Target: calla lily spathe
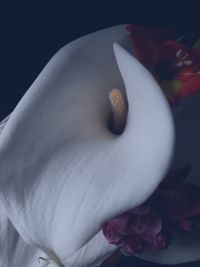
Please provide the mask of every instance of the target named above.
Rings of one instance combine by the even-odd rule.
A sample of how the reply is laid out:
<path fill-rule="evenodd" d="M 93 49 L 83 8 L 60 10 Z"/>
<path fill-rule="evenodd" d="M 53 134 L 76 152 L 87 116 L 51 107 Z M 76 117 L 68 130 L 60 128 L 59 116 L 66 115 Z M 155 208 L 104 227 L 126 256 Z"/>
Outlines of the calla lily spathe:
<path fill-rule="evenodd" d="M 7 211 L 6 210 L 2 203 L 0 201 L 0 266 L 7 266 L 5 267 L 12 266 L 23 266 L 21 267 L 30 266 L 36 266 L 36 259 L 41 256 L 41 255 L 45 257 L 45 254 L 39 249 L 33 246 L 31 246 L 24 242 L 21 238 L 13 225 L 8 217 Z M 0 135 L 4 128 L 10 116 L 7 116 L 0 124 Z M 43 262 L 40 266 L 43 267 L 47 266 L 47 263 Z"/>
<path fill-rule="evenodd" d="M 172 117 L 169 106 L 160 88 L 152 76 L 127 50 L 128 35 L 125 24 L 97 32 L 79 39 L 67 45 L 56 54 L 47 65 L 14 110 L 1 134 L 0 141 L 0 198 L 7 215 L 23 240 L 29 244 L 36 247 L 35 267 L 37 263 L 38 250 L 55 261 L 64 266 L 83 266 L 98 265 L 116 249 L 105 240 L 101 231 L 102 224 L 108 219 L 120 214 L 143 203 L 152 193 L 161 181 L 168 169 L 172 156 L 174 144 L 174 129 Z M 107 121 L 110 111 L 108 99 L 109 91 L 116 87 L 126 92 L 129 107 L 126 127 L 122 135 L 116 136 L 107 129 Z M 29 265 L 24 266 L 33 266 L 31 260 Z M 23 266 L 23 256 L 21 260 Z"/>

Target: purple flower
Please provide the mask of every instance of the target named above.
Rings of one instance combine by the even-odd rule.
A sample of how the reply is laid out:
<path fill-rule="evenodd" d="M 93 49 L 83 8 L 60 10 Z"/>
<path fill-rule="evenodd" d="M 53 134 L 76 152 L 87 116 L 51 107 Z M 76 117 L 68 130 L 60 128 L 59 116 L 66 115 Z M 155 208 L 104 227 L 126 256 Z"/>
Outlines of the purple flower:
<path fill-rule="evenodd" d="M 161 250 L 167 248 L 175 234 L 183 234 L 188 232 L 192 232 L 200 230 L 200 188 L 199 186 L 184 182 L 185 177 L 187 176 L 191 168 L 190 164 L 183 167 L 167 175 L 167 176 L 149 199 L 142 205 L 127 212 L 122 215 L 108 221 L 103 226 L 103 232 L 109 243 L 114 244 L 119 247 L 124 254 L 132 256 L 130 255 L 140 254 L 149 249 L 156 250 Z"/>

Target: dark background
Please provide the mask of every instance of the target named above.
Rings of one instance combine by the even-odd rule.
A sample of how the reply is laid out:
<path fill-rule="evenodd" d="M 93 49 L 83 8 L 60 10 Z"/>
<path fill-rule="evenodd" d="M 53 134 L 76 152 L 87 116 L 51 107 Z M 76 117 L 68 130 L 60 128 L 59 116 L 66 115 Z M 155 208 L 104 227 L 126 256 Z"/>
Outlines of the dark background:
<path fill-rule="evenodd" d="M 1 53 L 0 62 L 1 69 L 0 80 L 0 120 L 12 111 L 20 99 L 55 52 L 67 43 L 81 36 L 106 27 L 123 23 L 130 23 L 174 29 L 181 34 L 185 33 L 191 35 L 200 36 L 200 1 L 189 0 L 185 1 L 162 0 L 158 1 L 142 0 L 137 1 L 119 0 L 67 0 L 63 1 L 57 0 L 53 1 L 49 0 L 29 0 L 25 1 L 15 0 L 11 1 L 8 0 L 0 2 L 0 49 Z M 140 260 L 128 258 L 123 258 L 120 263 L 120 267 L 141 266 L 145 267 L 160 266 L 155 264 L 146 263 Z"/>

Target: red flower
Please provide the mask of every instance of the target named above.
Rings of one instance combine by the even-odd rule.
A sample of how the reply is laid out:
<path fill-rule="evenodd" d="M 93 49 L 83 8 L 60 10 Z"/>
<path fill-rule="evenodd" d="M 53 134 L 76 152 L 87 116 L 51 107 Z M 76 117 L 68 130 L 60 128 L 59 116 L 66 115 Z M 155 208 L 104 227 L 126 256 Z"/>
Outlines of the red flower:
<path fill-rule="evenodd" d="M 124 254 L 129 255 L 142 254 L 146 249 L 159 250 L 166 249 L 175 234 L 180 234 L 198 231 L 200 230 L 200 187 L 183 181 L 191 169 L 190 165 L 187 165 L 171 173 L 167 176 L 149 199 L 145 203 L 138 207 L 133 209 L 122 215 L 108 221 L 103 226 L 103 231 L 104 235 L 111 244 L 114 244 L 119 247 Z"/>
<path fill-rule="evenodd" d="M 175 104 L 182 98 L 190 95 L 200 90 L 200 51 L 198 43 L 192 47 L 188 47 L 179 41 L 176 41 L 175 36 L 170 32 L 137 26 L 129 25 L 127 29 L 131 34 L 132 43 L 135 56 L 148 68 L 159 82 L 171 104 Z"/>

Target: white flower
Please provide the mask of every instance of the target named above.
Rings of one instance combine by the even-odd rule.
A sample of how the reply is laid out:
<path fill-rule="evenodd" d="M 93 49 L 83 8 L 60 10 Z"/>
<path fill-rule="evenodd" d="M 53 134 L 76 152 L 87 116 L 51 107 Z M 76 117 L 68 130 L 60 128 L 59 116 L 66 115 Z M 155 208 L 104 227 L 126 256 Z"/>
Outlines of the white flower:
<path fill-rule="evenodd" d="M 170 109 L 159 87 L 151 75 L 127 50 L 128 36 L 124 25 L 103 30 L 79 39 L 67 45 L 56 54 L 47 65 L 14 110 L 1 134 L 0 141 L 0 198 L 6 210 L 7 215 L 22 239 L 29 244 L 36 247 L 35 251 L 30 257 L 24 249 L 24 255 L 17 254 L 17 249 L 20 245 L 13 245 L 12 249 L 7 253 L 10 258 L 20 256 L 21 266 L 37 266 L 37 260 L 39 256 L 49 258 L 60 265 L 67 266 L 83 266 L 98 265 L 114 251 L 115 247 L 108 244 L 101 232 L 102 222 L 142 203 L 151 195 L 166 173 L 170 164 L 174 145 L 174 128 Z M 126 92 L 128 103 L 128 113 L 127 124 L 123 133 L 117 137 L 108 130 L 107 123 L 110 112 L 110 105 L 108 99 L 110 90 L 116 87 Z M 31 262 L 24 263 L 29 257 Z M 6 266 L 12 267 L 15 263 Z"/>

